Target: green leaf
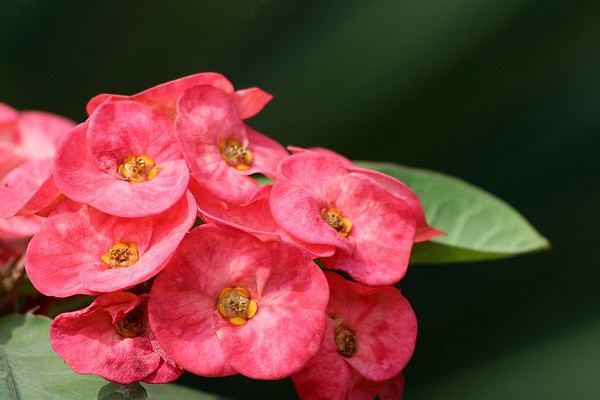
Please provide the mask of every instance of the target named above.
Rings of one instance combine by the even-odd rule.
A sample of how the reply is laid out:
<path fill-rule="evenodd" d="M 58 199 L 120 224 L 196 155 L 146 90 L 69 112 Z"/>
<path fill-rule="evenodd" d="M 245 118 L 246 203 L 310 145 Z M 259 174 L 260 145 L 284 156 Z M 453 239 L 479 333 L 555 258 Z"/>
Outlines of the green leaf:
<path fill-rule="evenodd" d="M 501 258 L 548 249 L 550 243 L 532 227 L 521 214 L 502 200 L 460 179 L 436 172 L 389 163 L 369 162 L 357 162 L 360 166 L 382 172 L 397 178 L 413 189 L 422 201 L 429 224 L 434 227 L 445 231 L 447 235 L 439 236 L 427 242 L 415 244 L 411 257 L 412 263 L 441 263 L 475 261 Z"/>
<path fill-rule="evenodd" d="M 143 400 L 147 398 L 144 388 L 137 384 L 128 386 L 109 384 L 101 378 L 91 375 L 80 375 L 72 371 L 59 356 L 55 354 L 50 344 L 49 335 L 50 318 L 28 315 L 10 315 L 0 318 L 0 399 L 13 400 L 55 399 L 68 400 L 92 399 L 115 400 L 127 399 L 136 400 Z"/>
<path fill-rule="evenodd" d="M 225 398 L 209 394 L 179 385 L 170 383 L 172 384 L 143 384 L 149 395 L 149 400 L 218 400 L 222 400 Z"/>
<path fill-rule="evenodd" d="M 273 180 L 266 176 L 261 174 L 254 174 L 256 175 L 252 175 L 252 176 L 260 185 L 271 184 L 273 183 Z"/>
<path fill-rule="evenodd" d="M 103 386 L 97 396 L 97 400 L 144 400 L 148 399 L 148 394 L 145 388 L 138 383 L 134 383 L 129 385 L 123 385 L 117 384 L 109 383 Z"/>

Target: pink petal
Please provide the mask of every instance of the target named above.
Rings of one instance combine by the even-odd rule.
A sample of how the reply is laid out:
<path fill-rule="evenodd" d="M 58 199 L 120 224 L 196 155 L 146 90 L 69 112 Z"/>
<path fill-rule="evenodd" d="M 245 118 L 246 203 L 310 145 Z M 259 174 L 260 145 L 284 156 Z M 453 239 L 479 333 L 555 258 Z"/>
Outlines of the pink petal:
<path fill-rule="evenodd" d="M 226 163 L 221 154 L 219 146 L 224 140 L 235 139 L 247 147 L 248 143 L 246 129 L 241 120 L 232 98 L 229 94 L 211 86 L 199 86 L 184 92 L 178 103 L 178 115 L 176 121 L 176 129 L 183 153 L 193 175 L 202 188 L 221 200 L 230 203 L 241 204 L 248 201 L 258 186 L 257 182 Z"/>
<path fill-rule="evenodd" d="M 198 204 L 199 210 L 204 220 L 221 224 L 228 225 L 252 234 L 264 241 L 273 240 L 282 240 L 307 251 L 317 257 L 325 257 L 332 256 L 335 251 L 334 247 L 305 243 L 289 234 L 280 227 L 273 218 L 270 207 L 270 197 L 272 185 L 266 185 L 260 186 L 248 202 L 242 205 L 228 204 L 220 201 L 199 187 L 194 180 L 190 180 L 190 188 Z"/>
<path fill-rule="evenodd" d="M 293 182 L 293 184 L 302 188 L 306 191 L 312 193 L 312 196 L 320 202 L 327 202 L 327 188 L 342 176 L 348 172 L 346 167 L 336 158 L 323 154 L 312 152 L 307 152 L 288 157 L 280 163 L 279 168 L 278 177 L 285 178 Z"/>
<path fill-rule="evenodd" d="M 148 105 L 164 113 L 171 118 L 175 118 L 177 100 L 180 94 L 184 91 L 195 86 L 208 85 L 216 87 L 226 92 L 233 93 L 233 85 L 224 77 L 218 73 L 208 73 L 199 73 L 164 83 L 153 87 L 132 96 L 110 95 L 105 94 L 97 96 L 90 101 L 86 108 L 88 115 L 92 114 L 97 106 L 111 97 L 111 100 L 118 100 L 126 98 Z"/>
<path fill-rule="evenodd" d="M 372 382 L 365 379 L 350 366 L 343 357 L 339 355 L 335 349 L 333 324 L 329 322 L 319 351 L 301 371 L 292 376 L 295 387 L 301 399 L 314 400 L 373 400 L 381 387 L 381 383 Z"/>
<path fill-rule="evenodd" d="M 353 168 L 357 166 L 354 163 L 345 157 L 327 148 L 315 147 L 307 149 L 295 146 L 288 146 L 288 150 L 292 152 L 292 154 L 296 154 L 308 152 L 314 152 L 322 154 L 329 156 L 329 158 L 333 159 L 347 168 Z"/>
<path fill-rule="evenodd" d="M 379 395 L 380 400 L 402 400 L 404 391 L 405 381 L 403 376 L 404 375 L 400 374 L 396 377 L 391 379 L 385 383 L 380 392 Z"/>
<path fill-rule="evenodd" d="M 284 244 L 263 244 L 251 235 L 226 227 L 207 224 L 194 229 L 184 240 L 170 264 L 157 279 L 153 287 L 149 303 L 150 321 L 157 338 L 170 358 L 187 370 L 204 376 L 221 376 L 238 372 L 265 379 L 274 379 L 295 370 L 317 350 L 323 327 L 324 310 L 327 295 L 321 271 L 302 253 Z M 216 304 L 220 291 L 227 287 L 245 287 L 259 306 L 259 312 L 245 326 L 233 326 L 217 313 Z M 280 302 L 289 302 L 291 313 L 283 313 L 285 307 Z M 298 354 L 301 344 L 305 353 Z M 288 335 L 294 331 L 294 339 Z M 269 342 L 268 336 L 276 339 Z M 269 352 L 278 353 L 278 358 Z M 299 343 L 292 343 L 296 337 Z"/>
<path fill-rule="evenodd" d="M 87 146 L 96 164 L 100 168 L 116 174 L 118 165 L 128 156 L 148 155 L 159 165 L 164 162 L 183 158 L 175 139 L 175 135 L 171 120 L 153 109 L 132 101 L 121 101 L 119 102 L 108 102 L 100 106 L 95 114 L 90 118 L 86 138 Z"/>
<path fill-rule="evenodd" d="M 114 101 L 127 100 L 131 97 L 122 95 L 108 94 L 99 94 L 94 97 L 87 103 L 86 108 L 87 116 L 91 116 L 95 109 L 105 102 L 110 101 Z"/>
<path fill-rule="evenodd" d="M 164 268 L 188 229 L 193 225 L 197 208 L 192 197 L 188 193 L 176 206 L 162 214 L 151 217 L 136 219 L 128 219 L 111 216 L 84 205 L 66 199 L 50 216 L 40 232 L 30 243 L 26 255 L 27 271 L 34 286 L 42 293 L 58 297 L 64 297 L 76 294 L 92 294 L 96 292 L 107 292 L 129 288 L 152 277 Z M 100 257 L 118 242 L 135 242 L 139 250 L 139 260 L 134 264 L 126 268 L 108 268 Z"/>
<path fill-rule="evenodd" d="M 271 211 L 276 222 L 291 235 L 298 239 L 300 243 L 306 243 L 310 245 L 318 245 L 325 249 L 343 248 L 352 251 L 351 244 L 342 237 L 321 218 L 321 210 L 329 205 L 324 201 L 314 197 L 310 191 L 287 179 L 280 178 L 274 184 L 271 196 Z"/>
<path fill-rule="evenodd" d="M 100 257 L 119 241 L 134 241 L 142 254 L 148 246 L 152 232 L 152 219 L 138 220 L 126 220 L 104 214 L 88 206 L 76 203 L 67 199 L 61 203 L 49 217 L 38 234 L 31 241 L 26 252 L 26 268 L 30 279 L 37 290 L 49 296 L 64 297 L 76 294 L 93 294 L 94 292 L 86 288 L 79 278 L 80 273 L 88 268 L 100 269 L 106 267 Z"/>
<path fill-rule="evenodd" d="M 231 325 L 222 327 L 217 333 L 222 335 L 221 344 L 229 357 L 232 367 L 242 374 L 255 379 L 280 379 L 299 371 L 319 349 L 325 327 L 325 310 L 328 299 L 328 288 L 322 272 L 308 257 L 295 248 L 283 243 L 270 243 L 272 260 L 270 276 L 263 290 L 258 313 L 241 328 Z"/>
<path fill-rule="evenodd" d="M 395 178 L 377 171 L 357 167 L 353 162 L 335 152 L 325 148 L 314 148 L 308 149 L 292 146 L 287 147 L 293 154 L 297 154 L 305 152 L 315 152 L 328 155 L 329 157 L 338 161 L 351 171 L 363 173 L 376 181 L 393 194 L 411 206 L 417 220 L 417 230 L 415 242 L 420 242 L 429 240 L 434 237 L 445 233 L 443 231 L 430 227 L 427 223 L 425 216 L 424 211 L 419 199 L 414 192 L 403 183 Z"/>
<path fill-rule="evenodd" d="M 415 347 L 417 332 L 417 324 L 416 317 L 410 305 L 397 289 L 392 287 L 372 288 L 362 286 L 357 283 L 350 282 L 332 272 L 327 272 L 326 276 L 330 286 L 330 298 L 327 310 L 330 315 L 334 314 L 340 316 L 346 326 L 356 332 L 358 350 L 353 356 L 344 359 L 364 377 L 370 380 L 379 381 L 389 380 L 399 374 L 411 358 Z"/>
<path fill-rule="evenodd" d="M 272 178 L 276 177 L 278 165 L 281 161 L 290 156 L 284 147 L 274 140 L 247 127 L 248 141 L 249 141 L 248 148 L 253 152 L 252 167 L 247 173 L 261 173 Z"/>
<path fill-rule="evenodd" d="M 113 319 L 110 314 L 105 308 L 110 307 L 126 312 L 136 300 L 136 296 L 129 293 L 113 293 L 102 296 L 85 309 L 73 312 L 61 314 L 55 318 L 51 326 L 50 335 L 53 348 L 67 363 L 75 371 L 81 374 L 91 373 L 99 375 L 112 382 L 126 384 L 138 381 L 151 374 L 158 368 L 161 361 L 160 356 L 153 351 L 148 340 L 145 335 L 129 338 L 123 338 L 113 329 Z"/>
<path fill-rule="evenodd" d="M 355 247 L 352 253 L 342 250 L 338 251 L 333 257 L 322 261 L 331 268 L 346 271 L 356 280 L 367 285 L 377 286 L 395 284 L 405 275 L 415 234 L 415 218 L 410 206 L 393 196 L 371 179 L 357 173 L 352 173 L 345 176 L 329 189 L 328 198 L 335 199 L 334 206 L 342 211 L 343 215 L 352 221 L 352 229 L 346 239 Z"/>
<path fill-rule="evenodd" d="M 17 127 L 21 141 L 20 142 L 21 151 L 33 159 L 48 157 L 53 156 L 58 142 L 64 134 L 75 126 L 73 122 L 63 117 L 43 112 L 33 111 L 22 112 L 18 120 Z"/>
<path fill-rule="evenodd" d="M 17 120 L 18 116 L 18 112 L 8 105 L 0 102 L 0 127 L 4 125 L 12 124 L 13 123 Z"/>
<path fill-rule="evenodd" d="M 163 162 L 158 165 L 159 173 L 154 179 L 141 183 L 132 183 L 119 179 L 112 174 L 107 173 L 96 166 L 86 148 L 86 140 L 87 122 L 79 125 L 67 134 L 59 144 L 53 166 L 55 182 L 58 187 L 65 195 L 74 200 L 82 203 L 89 204 L 109 214 L 126 217 L 141 217 L 160 213 L 168 209 L 179 200 L 186 191 L 189 175 L 185 162 L 181 159 Z"/>
<path fill-rule="evenodd" d="M 183 374 L 184 370 L 178 367 L 171 364 L 164 360 L 161 360 L 158 369 L 148 376 L 142 379 L 143 382 L 155 384 L 165 383 L 173 381 L 179 378 Z"/>
<path fill-rule="evenodd" d="M 130 267 L 124 268 L 107 269 L 102 265 L 95 263 L 87 268 L 82 269 L 78 277 L 86 289 L 95 292 L 109 292 L 124 289 L 145 281 L 157 274 L 164 268 L 174 253 L 182 239 L 195 222 L 196 216 L 196 205 L 192 196 L 188 193 L 172 208 L 161 214 L 152 217 L 152 237 L 145 251 L 141 252 L 139 261 Z"/>
<path fill-rule="evenodd" d="M 191 231 L 181 244 L 176 254 L 167 267 L 157 278 L 153 286 L 149 302 L 149 312 L 150 322 L 157 339 L 163 346 L 167 355 L 185 369 L 202 376 L 224 376 L 236 373 L 219 343 L 219 337 L 216 332 L 220 326 L 229 324 L 216 311 L 216 301 L 221 290 L 226 287 L 239 286 L 247 288 L 255 297 L 259 296 L 259 283 L 264 281 L 268 273 L 268 266 L 262 266 L 259 260 L 267 260 L 271 257 L 259 240 L 235 230 L 210 224 L 205 224 Z M 263 275 L 263 279 L 257 279 L 256 275 Z"/>
<path fill-rule="evenodd" d="M 273 97 L 273 96 L 256 87 L 240 90 L 239 90 L 234 93 L 237 108 L 242 119 L 246 119 L 258 114 Z"/>
<path fill-rule="evenodd" d="M 377 171 L 355 167 L 350 170 L 361 173 L 371 178 L 376 181 L 392 194 L 403 201 L 411 207 L 417 221 L 417 230 L 415 238 L 415 242 L 421 242 L 429 240 L 436 236 L 444 234 L 443 231 L 430 227 L 427 223 L 423 207 L 418 197 L 410 188 L 400 181 L 390 176 Z"/>
<path fill-rule="evenodd" d="M 29 215 L 25 216 L 16 216 L 9 218 L 0 218 L 0 239 L 5 240 L 19 239 L 32 237 L 34 235 L 39 231 L 45 219 L 36 215 Z"/>
<path fill-rule="evenodd" d="M 51 176 L 52 172 L 52 166 L 51 157 L 39 160 L 31 161 L 15 169 L 0 181 L 0 218 L 9 218 L 19 213 L 24 214 L 33 214 L 45 208 L 57 198 L 60 193 L 55 185 Z"/>

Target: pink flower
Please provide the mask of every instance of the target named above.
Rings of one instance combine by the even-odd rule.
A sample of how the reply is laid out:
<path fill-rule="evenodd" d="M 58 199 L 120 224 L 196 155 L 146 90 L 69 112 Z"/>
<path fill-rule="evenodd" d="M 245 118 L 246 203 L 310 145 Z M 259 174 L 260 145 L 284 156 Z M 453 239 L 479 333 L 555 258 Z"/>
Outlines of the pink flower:
<path fill-rule="evenodd" d="M 414 313 L 407 300 L 393 287 L 370 288 L 346 280 L 332 272 L 325 272 L 330 288 L 330 297 L 327 309 L 329 317 L 326 331 L 320 350 L 310 361 L 303 370 L 291 377 L 301 398 L 306 400 L 327 399 L 347 400 L 372 399 L 379 393 L 385 398 L 390 399 L 391 394 L 401 392 L 403 385 L 403 378 L 399 375 L 410 359 L 414 350 L 417 332 L 417 322 Z"/>
<path fill-rule="evenodd" d="M 350 169 L 336 158 L 318 152 L 307 152 L 289 157 L 279 165 L 279 176 L 274 185 L 271 197 L 271 209 L 276 222 L 291 235 L 312 246 L 317 245 L 329 249 L 328 257 L 321 259 L 328 267 L 345 271 L 359 282 L 374 286 L 394 284 L 402 278 L 406 271 L 416 230 L 416 220 L 412 206 L 393 194 L 371 177 Z"/>
<path fill-rule="evenodd" d="M 223 376 L 239 373 L 255 379 L 279 379 L 298 371 L 319 348 L 325 326 L 325 309 L 328 297 L 327 283 L 320 269 L 303 253 L 291 246 L 280 242 L 263 243 L 251 235 L 225 226 L 206 224 L 195 229 L 186 237 L 169 265 L 157 278 L 152 289 L 149 302 L 149 319 L 157 338 L 163 346 L 167 355 L 184 368 L 196 374 L 207 376 Z"/>
<path fill-rule="evenodd" d="M 344 164 L 345 167 L 354 172 L 359 172 L 375 180 L 392 194 L 408 204 L 412 209 L 417 221 L 417 229 L 415 237 L 415 242 L 421 242 L 429 240 L 434 237 L 445 233 L 444 232 L 429 226 L 426 219 L 423 207 L 417 195 L 406 185 L 397 179 L 380 172 L 364 168 L 359 167 L 343 156 L 328 149 L 322 148 L 305 149 L 293 146 L 288 146 L 289 150 L 294 154 L 305 152 L 316 152 L 326 154 Z"/>
<path fill-rule="evenodd" d="M 192 88 L 184 92 L 179 99 L 176 127 L 184 156 L 190 168 L 192 176 L 203 189 L 222 201 L 235 204 L 242 204 L 248 202 L 259 185 L 249 174 L 261 173 L 271 177 L 275 176 L 277 163 L 288 156 L 287 151 L 275 141 L 251 129 L 243 123 L 235 96 L 212 86 L 205 85 Z"/>
<path fill-rule="evenodd" d="M 65 297 L 76 294 L 93 294 L 99 292 L 109 292 L 129 288 L 152 277 L 164 268 L 189 228 L 193 225 L 196 215 L 196 205 L 191 195 L 187 194 L 174 207 L 159 215 L 135 219 L 122 218 L 105 214 L 87 205 L 79 204 L 67 199 L 60 204 L 50 215 L 40 231 L 29 244 L 26 255 L 26 266 L 29 277 L 36 288 L 48 296 Z"/>
<path fill-rule="evenodd" d="M 52 178 L 51 158 L 54 154 L 57 142 L 74 124 L 65 118 L 50 114 L 32 111 L 19 113 L 8 106 L 0 103 L 0 238 L 8 239 L 29 237 L 38 230 L 42 219 L 29 214 L 45 212 L 56 202 L 60 194 Z M 17 215 L 27 215 L 27 217 L 14 217 Z"/>
<path fill-rule="evenodd" d="M 176 112 L 176 105 L 178 98 L 182 92 L 196 86 L 209 85 L 228 93 L 232 94 L 238 111 L 240 115 L 243 119 L 249 118 L 255 115 L 272 99 L 271 95 L 256 87 L 235 91 L 232 84 L 222 75 L 215 73 L 199 73 L 161 84 L 134 95 L 128 96 L 109 94 L 101 94 L 95 97 L 88 102 L 87 108 L 88 115 L 92 115 L 96 108 L 105 101 L 132 100 L 155 108 L 174 119 Z"/>
<path fill-rule="evenodd" d="M 138 296 L 125 292 L 103 294 L 85 309 L 61 314 L 55 318 L 51 326 L 50 335 L 53 348 L 75 372 L 82 374 L 96 374 L 114 383 L 127 384 L 138 381 L 153 383 L 164 383 L 178 378 L 184 372 L 171 361 L 165 358 L 159 345 L 155 340 L 149 324 L 147 322 L 147 295 Z"/>
<path fill-rule="evenodd" d="M 69 132 L 60 143 L 54 162 L 54 173 L 56 184 L 66 196 L 78 202 L 88 204 L 108 214 L 124 217 L 142 217 L 163 212 L 175 204 L 185 193 L 189 178 L 189 172 L 175 139 L 172 121 L 162 113 L 136 102 L 126 101 L 107 102 L 98 107 L 90 119 Z"/>

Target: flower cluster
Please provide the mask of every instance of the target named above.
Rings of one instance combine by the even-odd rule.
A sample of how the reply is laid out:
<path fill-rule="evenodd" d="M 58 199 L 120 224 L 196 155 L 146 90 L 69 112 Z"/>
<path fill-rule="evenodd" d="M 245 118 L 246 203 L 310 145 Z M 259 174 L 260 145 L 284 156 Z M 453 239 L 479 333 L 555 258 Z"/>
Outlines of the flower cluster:
<path fill-rule="evenodd" d="M 419 199 L 406 185 L 386 175 L 363 168 L 327 149 L 288 148 L 249 127 L 244 120 L 258 113 L 272 98 L 258 87 L 235 91 L 230 81 L 216 73 L 202 73 L 169 82 L 131 96 L 105 94 L 94 97 L 87 105 L 89 119 L 67 131 L 52 151 L 24 164 L 2 178 L 0 218 L 37 214 L 47 217 L 26 250 L 26 270 L 34 286 L 46 296 L 66 297 L 77 294 L 97 296 L 88 308 L 59 315 L 51 325 L 52 346 L 77 373 L 94 373 L 119 384 L 140 381 L 159 383 L 176 379 L 184 370 L 210 377 L 240 374 L 257 379 L 292 378 L 302 399 L 345 399 L 400 398 L 404 383 L 401 372 L 414 351 L 417 329 L 416 318 L 407 300 L 393 286 L 405 275 L 413 243 L 429 239 L 441 233 L 428 225 Z M 0 108 L 0 127 L 18 117 Z M 44 134 L 59 139 L 52 125 Z"/>

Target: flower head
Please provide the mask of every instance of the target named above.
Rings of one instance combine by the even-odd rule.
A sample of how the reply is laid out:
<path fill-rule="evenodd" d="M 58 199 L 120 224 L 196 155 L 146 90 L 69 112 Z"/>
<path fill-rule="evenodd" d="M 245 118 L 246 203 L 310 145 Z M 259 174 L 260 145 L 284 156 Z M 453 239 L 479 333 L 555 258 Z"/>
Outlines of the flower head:
<path fill-rule="evenodd" d="M 90 119 L 69 132 L 59 145 L 54 163 L 54 172 L 56 183 L 66 196 L 76 201 L 90 205 L 109 214 L 124 217 L 141 217 L 161 213 L 175 204 L 185 193 L 189 178 L 189 172 L 175 139 L 172 121 L 167 117 L 154 109 L 136 102 L 125 100 L 117 102 L 106 102 L 98 107 Z"/>
<path fill-rule="evenodd" d="M 348 281 L 333 272 L 325 272 L 330 288 L 330 299 L 327 308 L 328 318 L 327 329 L 320 349 L 303 370 L 293 376 L 294 383 L 301 398 L 312 399 L 373 399 L 378 393 L 388 399 L 392 398 L 386 394 L 401 392 L 403 383 L 400 373 L 410 359 L 414 350 L 417 331 L 417 324 L 415 315 L 406 299 L 393 287 L 370 288 Z"/>
<path fill-rule="evenodd" d="M 251 235 L 229 227 L 206 224 L 195 229 L 186 237 L 169 265 L 158 277 L 153 286 L 149 303 L 150 322 L 158 340 L 163 345 L 167 355 L 188 371 L 205 376 L 222 376 L 238 373 L 257 379 L 279 379 L 298 371 L 319 348 L 325 325 L 325 309 L 328 297 L 327 284 L 322 273 L 309 257 L 295 248 L 280 242 L 263 243 Z"/>
<path fill-rule="evenodd" d="M 73 370 L 81 374 L 92 373 L 116 383 L 127 384 L 138 381 L 161 383 L 177 379 L 183 371 L 164 356 L 147 321 L 147 295 L 138 296 L 123 291 L 101 295 L 89 306 L 81 310 L 61 314 L 55 318 L 51 326 L 50 335 L 53 348 Z"/>
<path fill-rule="evenodd" d="M 394 284 L 404 276 L 407 266 L 416 231 L 416 218 L 412 207 L 406 202 L 394 195 L 372 178 L 360 172 L 353 171 L 335 157 L 323 153 L 307 152 L 294 155 L 280 162 L 278 178 L 273 187 L 271 198 L 271 208 L 275 221 L 292 236 L 311 246 L 317 245 L 329 250 L 329 254 L 322 252 L 323 261 L 328 267 L 345 271 L 361 283 L 375 286 Z"/>
<path fill-rule="evenodd" d="M 127 289 L 152 277 L 164 268 L 189 228 L 193 225 L 196 215 L 196 206 L 192 196 L 188 193 L 172 208 L 164 213 L 148 217 L 133 219 L 112 216 L 101 212 L 89 206 L 66 199 L 52 212 L 40 231 L 29 244 L 26 255 L 26 268 L 31 281 L 40 292 L 50 296 L 65 297 L 75 294 L 90 294 Z"/>
<path fill-rule="evenodd" d="M 177 134 L 181 144 L 183 153 L 191 171 L 192 176 L 203 189 L 222 201 L 235 204 L 243 204 L 250 200 L 259 185 L 249 174 L 262 173 L 269 176 L 274 176 L 278 162 L 289 155 L 284 148 L 273 140 L 251 129 L 243 123 L 234 95 L 214 87 L 205 85 L 192 88 L 184 92 L 178 101 L 178 113 L 176 121 Z"/>
<path fill-rule="evenodd" d="M 305 149 L 293 146 L 288 146 L 289 150 L 294 154 L 305 152 L 315 152 L 328 155 L 329 157 L 338 161 L 351 171 L 360 173 L 373 179 L 391 194 L 408 204 L 411 208 L 415 216 L 417 224 L 417 228 L 415 236 L 415 242 L 421 242 L 429 240 L 434 237 L 445 233 L 444 232 L 430 226 L 427 222 L 423 207 L 417 195 L 407 186 L 401 181 L 383 173 L 365 168 L 359 167 L 351 161 L 344 157 L 328 149 L 322 148 Z"/>

